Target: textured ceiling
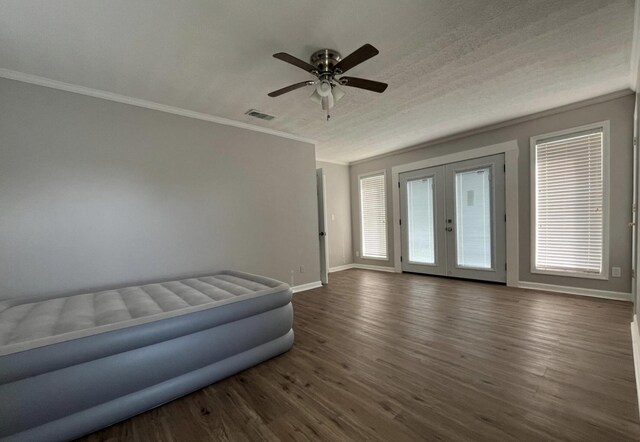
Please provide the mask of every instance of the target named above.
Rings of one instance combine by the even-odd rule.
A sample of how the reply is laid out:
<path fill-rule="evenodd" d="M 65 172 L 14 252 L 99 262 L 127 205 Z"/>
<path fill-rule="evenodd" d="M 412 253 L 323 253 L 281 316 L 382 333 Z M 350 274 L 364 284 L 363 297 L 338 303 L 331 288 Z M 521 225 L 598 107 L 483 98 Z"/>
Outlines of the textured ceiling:
<path fill-rule="evenodd" d="M 280 1 L 236 0 L 223 2 L 187 0 L 75 0 L 3 0 L 0 4 L 0 67 L 52 79 L 263 126 L 317 140 L 317 158 L 339 161 L 353 161 L 477 127 L 628 88 L 630 84 L 630 58 L 633 27 L 633 0 L 440 0 Z M 351 88 L 334 110 L 328 124 L 321 109 L 308 98 L 312 88 L 298 90 L 275 99 L 266 97 L 269 91 L 309 78 L 307 73 L 270 57 L 274 52 L 285 51 L 306 60 L 314 50 L 329 46 L 347 54 L 367 42 L 381 50 L 378 56 L 352 70 L 349 75 L 389 82 L 389 89 L 381 95 Z M 279 117 L 267 123 L 243 115 L 251 107 Z"/>

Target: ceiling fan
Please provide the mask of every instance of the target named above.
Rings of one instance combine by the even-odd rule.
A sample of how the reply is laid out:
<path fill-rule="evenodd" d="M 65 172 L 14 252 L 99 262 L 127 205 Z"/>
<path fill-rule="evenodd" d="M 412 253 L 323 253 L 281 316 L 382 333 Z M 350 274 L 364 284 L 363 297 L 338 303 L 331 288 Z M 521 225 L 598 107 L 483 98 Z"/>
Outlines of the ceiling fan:
<path fill-rule="evenodd" d="M 378 50 L 370 44 L 366 44 L 361 47 L 343 59 L 339 52 L 331 49 L 322 49 L 312 54 L 308 63 L 284 52 L 277 53 L 272 56 L 298 67 L 314 75 L 317 79 L 300 82 L 269 93 L 268 96 L 275 97 L 300 88 L 314 85 L 315 89 L 310 98 L 314 101 L 322 105 L 322 109 L 327 112 L 327 121 L 330 117 L 329 112 L 336 102 L 344 96 L 345 92 L 340 86 L 354 87 L 380 93 L 384 92 L 388 85 L 384 83 L 355 77 L 342 76 L 347 71 L 378 54 Z"/>

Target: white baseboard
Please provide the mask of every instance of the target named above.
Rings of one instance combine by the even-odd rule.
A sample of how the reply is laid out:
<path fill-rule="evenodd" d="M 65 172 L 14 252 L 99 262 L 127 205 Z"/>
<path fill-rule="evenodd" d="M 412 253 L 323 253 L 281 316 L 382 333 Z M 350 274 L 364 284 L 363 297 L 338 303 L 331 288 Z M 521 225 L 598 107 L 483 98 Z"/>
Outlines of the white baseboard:
<path fill-rule="evenodd" d="M 352 262 L 351 264 L 347 264 L 329 268 L 329 273 L 332 273 L 350 269 L 354 268 L 354 264 Z"/>
<path fill-rule="evenodd" d="M 395 273 L 396 272 L 394 267 L 390 267 L 370 265 L 353 263 L 349 264 L 333 267 L 329 269 L 329 273 L 332 273 L 350 269 L 360 269 L 376 271 L 389 272 Z"/>
<path fill-rule="evenodd" d="M 618 292 L 575 287 L 563 286 L 548 284 L 523 281 L 519 281 L 517 287 L 521 288 L 538 290 L 562 293 L 585 296 L 626 301 L 632 301 L 631 293 Z"/>
<path fill-rule="evenodd" d="M 322 287 L 322 285 L 321 281 L 315 281 L 310 283 L 294 286 L 292 288 L 293 293 L 297 293 L 317 288 Z"/>
<path fill-rule="evenodd" d="M 638 327 L 637 317 L 634 313 L 633 321 L 631 324 L 631 328 L 632 344 L 633 354 L 635 373 L 636 387 L 638 398 L 638 402 L 640 405 L 640 330 Z"/>
<path fill-rule="evenodd" d="M 353 264 L 353 268 L 360 269 L 378 271 L 395 273 L 396 272 L 394 267 L 379 266 L 362 264 Z"/>

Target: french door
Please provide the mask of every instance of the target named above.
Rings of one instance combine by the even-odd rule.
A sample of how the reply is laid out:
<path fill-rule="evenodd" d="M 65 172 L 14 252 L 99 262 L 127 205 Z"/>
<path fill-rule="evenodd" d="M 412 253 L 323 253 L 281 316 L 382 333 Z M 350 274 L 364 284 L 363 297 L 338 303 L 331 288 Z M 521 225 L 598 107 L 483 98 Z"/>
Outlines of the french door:
<path fill-rule="evenodd" d="M 506 282 L 505 243 L 505 222 L 504 155 L 500 154 L 400 174 L 402 254 L 402 271 L 501 282 Z"/>

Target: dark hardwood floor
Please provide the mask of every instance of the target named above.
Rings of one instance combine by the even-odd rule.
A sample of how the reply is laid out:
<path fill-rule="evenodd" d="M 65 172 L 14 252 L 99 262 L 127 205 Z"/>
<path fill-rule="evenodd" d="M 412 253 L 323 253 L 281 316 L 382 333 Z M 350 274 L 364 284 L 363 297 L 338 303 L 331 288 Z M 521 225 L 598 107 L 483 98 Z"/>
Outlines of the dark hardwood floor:
<path fill-rule="evenodd" d="M 541 440 L 586 440 L 609 441 L 640 440 L 640 424 L 636 397 L 630 329 L 632 306 L 628 303 L 517 289 L 497 285 L 412 275 L 349 270 L 330 275 L 330 286 L 294 295 L 296 342 L 290 352 L 192 394 L 87 437 L 86 441 L 119 440 L 195 441 L 206 440 L 467 440 L 472 441 Z"/>

